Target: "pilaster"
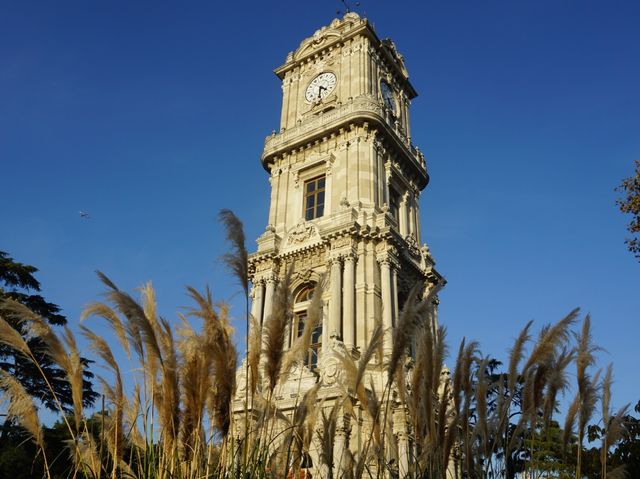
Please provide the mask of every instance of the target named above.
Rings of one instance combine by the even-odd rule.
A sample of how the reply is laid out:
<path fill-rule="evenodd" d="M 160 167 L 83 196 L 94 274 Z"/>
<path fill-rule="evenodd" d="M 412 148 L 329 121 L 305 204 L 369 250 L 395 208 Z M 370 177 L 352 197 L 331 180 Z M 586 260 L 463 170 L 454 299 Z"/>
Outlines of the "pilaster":
<path fill-rule="evenodd" d="M 410 232 L 409 205 L 409 200 L 408 193 L 405 192 L 401 198 L 399 216 L 399 226 L 400 234 L 404 237 L 411 233 Z"/>
<path fill-rule="evenodd" d="M 357 325 L 355 321 L 355 268 L 356 258 L 354 254 L 350 253 L 345 256 L 344 261 L 344 273 L 343 296 L 343 322 L 342 326 L 343 336 L 343 340 L 348 349 L 354 348 L 355 344 L 356 331 Z"/>
<path fill-rule="evenodd" d="M 266 290 L 265 294 L 264 307 L 262 315 L 262 322 L 268 320 L 272 313 L 273 301 L 274 294 L 275 290 L 275 279 L 272 275 L 265 280 L 266 286 L 265 290 Z"/>
<path fill-rule="evenodd" d="M 409 472 L 409 447 L 410 447 L 407 421 L 408 413 L 406 409 L 401 405 L 396 405 L 393 412 L 393 431 L 396 438 L 398 450 L 398 474 L 401 479 L 407 476 Z"/>
<path fill-rule="evenodd" d="M 251 313 L 253 317 L 259 325 L 263 325 L 263 301 L 264 297 L 265 285 L 263 280 L 255 280 L 252 290 L 252 300 Z"/>
<path fill-rule="evenodd" d="M 338 256 L 330 259 L 330 265 L 331 276 L 330 283 L 331 297 L 329 305 L 329 338 L 341 338 L 341 313 L 342 271 L 342 259 Z"/>
<path fill-rule="evenodd" d="M 382 324 L 385 331 L 383 348 L 386 355 L 392 351 L 392 330 L 396 323 L 397 314 L 397 271 L 400 265 L 399 264 L 396 251 L 394 247 L 385 243 L 380 243 L 377 247 L 377 260 L 379 264 L 380 272 L 380 279 L 382 303 Z"/>
<path fill-rule="evenodd" d="M 390 353 L 392 349 L 392 335 L 391 331 L 393 324 L 393 304 L 391 280 L 391 263 L 388 258 L 379 259 L 381 274 L 382 304 L 382 324 L 385 331 L 384 336 L 384 349 L 385 353 Z"/>

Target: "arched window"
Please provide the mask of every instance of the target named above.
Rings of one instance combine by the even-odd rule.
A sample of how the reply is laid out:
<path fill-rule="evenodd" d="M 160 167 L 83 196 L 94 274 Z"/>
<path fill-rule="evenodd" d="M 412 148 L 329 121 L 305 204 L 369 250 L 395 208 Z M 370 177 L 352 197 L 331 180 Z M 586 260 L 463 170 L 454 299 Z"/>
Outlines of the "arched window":
<path fill-rule="evenodd" d="M 292 330 L 296 337 L 302 336 L 303 332 L 308 310 L 314 290 L 314 284 L 306 284 L 299 289 L 294 298 L 294 324 Z M 322 323 L 320 322 L 312 332 L 310 346 L 305 357 L 305 365 L 313 370 L 317 367 L 318 361 L 318 357 L 322 343 Z"/>

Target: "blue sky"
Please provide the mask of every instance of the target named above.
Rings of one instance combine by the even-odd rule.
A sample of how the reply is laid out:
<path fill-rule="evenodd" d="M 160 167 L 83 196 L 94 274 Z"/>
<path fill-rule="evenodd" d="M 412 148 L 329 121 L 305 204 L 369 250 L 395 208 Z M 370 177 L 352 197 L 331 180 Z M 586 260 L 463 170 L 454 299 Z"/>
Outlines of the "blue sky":
<path fill-rule="evenodd" d="M 210 285 L 216 298 L 233 301 L 235 315 L 241 316 L 238 291 L 216 259 L 226 248 L 216 213 L 230 207 L 245 221 L 249 249 L 266 225 L 269 183 L 259 161 L 264 137 L 277 127 L 281 100 L 280 83 L 272 71 L 305 38 L 334 17 L 340 1 L 269 2 L 0 2 L 0 171 L 3 199 L 0 247 L 18 260 L 38 266 L 46 298 L 61 305 L 73 325 L 85 303 L 98 298 L 102 289 L 93 271 L 100 268 L 122 287 L 130 290 L 151 279 L 157 290 L 160 310 L 172 320 L 187 302 L 184 285 Z M 640 332 L 640 265 L 624 247 L 626 218 L 616 210 L 614 187 L 632 173 L 633 160 L 640 158 L 640 3 L 633 1 L 363 1 L 359 10 L 373 22 L 380 37 L 392 37 L 405 59 L 418 96 L 412 104 L 412 137 L 426 154 L 432 181 L 421 197 L 423 234 L 449 284 L 441 294 L 440 321 L 447 326 L 452 352 L 464 336 L 480 341 L 483 351 L 502 359 L 520 329 L 532 318 L 537 326 L 559 319 L 577 305 L 592 314 L 595 339 L 604 349 L 600 365 L 615 362 L 615 405 L 640 400 L 637 369 Z M 91 220 L 81 220 L 78 210 L 90 212 Z"/>

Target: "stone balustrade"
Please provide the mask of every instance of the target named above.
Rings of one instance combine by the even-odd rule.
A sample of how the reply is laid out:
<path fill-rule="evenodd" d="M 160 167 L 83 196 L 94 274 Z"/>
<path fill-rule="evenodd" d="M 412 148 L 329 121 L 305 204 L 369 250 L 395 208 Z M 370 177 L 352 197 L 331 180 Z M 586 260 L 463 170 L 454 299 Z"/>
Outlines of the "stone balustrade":
<path fill-rule="evenodd" d="M 400 125 L 385 107 L 372 97 L 368 96 L 361 96 L 328 111 L 319 113 L 313 117 L 298 121 L 297 126 L 266 137 L 262 158 L 263 162 L 279 151 L 289 146 L 295 145 L 298 141 L 307 139 L 315 134 L 329 130 L 335 124 L 342 123 L 351 118 L 360 118 L 368 116 L 386 126 L 395 133 L 401 144 L 406 148 L 410 155 L 421 168 L 426 170 L 426 162 L 423 154 L 416 146 L 411 143 L 410 139 Z"/>

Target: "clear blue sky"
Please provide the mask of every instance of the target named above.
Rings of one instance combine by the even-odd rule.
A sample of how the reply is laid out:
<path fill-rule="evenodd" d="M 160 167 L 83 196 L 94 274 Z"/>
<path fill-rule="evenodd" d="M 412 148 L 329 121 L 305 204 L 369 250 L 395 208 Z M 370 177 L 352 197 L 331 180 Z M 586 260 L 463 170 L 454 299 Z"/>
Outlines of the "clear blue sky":
<path fill-rule="evenodd" d="M 3 199 L 0 246 L 18 260 L 39 266 L 45 297 L 61 305 L 73 325 L 85 303 L 97 298 L 102 289 L 93 272 L 98 268 L 127 290 L 153 280 L 164 316 L 173 319 L 187 301 L 183 285 L 211 285 L 216 298 L 234 301 L 234 314 L 241 316 L 237 291 L 216 259 L 226 248 L 216 216 L 220 208 L 231 208 L 244 220 L 250 248 L 267 223 L 268 179 L 259 162 L 264 137 L 278 126 L 281 89 L 272 71 L 299 42 L 335 16 L 339 1 L 305 1 L 231 2 L 41 1 L 0 3 L 0 182 Z M 362 1 L 362 8 L 381 37 L 391 36 L 404 56 L 419 97 L 412 102 L 412 137 L 426 154 L 432 180 L 422 196 L 422 232 L 449 284 L 441 295 L 440 321 L 447 326 L 453 351 L 463 336 L 480 340 L 483 351 L 502 358 L 525 321 L 533 318 L 538 326 L 558 319 L 577 305 L 592 313 L 596 340 L 606 349 L 600 364 L 615 363 L 615 404 L 640 400 L 637 369 L 640 356 L 640 265 L 624 247 L 626 219 L 616 210 L 614 189 L 640 156 L 640 1 Z M 81 220 L 78 210 L 90 212 L 91 220 Z"/>

